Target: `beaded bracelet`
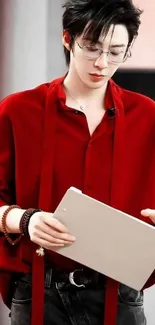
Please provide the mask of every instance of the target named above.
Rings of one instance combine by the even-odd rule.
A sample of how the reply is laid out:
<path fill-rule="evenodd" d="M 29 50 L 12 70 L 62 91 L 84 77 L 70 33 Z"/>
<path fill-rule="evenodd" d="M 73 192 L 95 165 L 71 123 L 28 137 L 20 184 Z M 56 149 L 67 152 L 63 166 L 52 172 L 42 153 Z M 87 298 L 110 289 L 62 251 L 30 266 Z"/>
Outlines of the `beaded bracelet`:
<path fill-rule="evenodd" d="M 13 241 L 10 236 L 8 232 L 7 231 L 6 219 L 8 215 L 8 214 L 11 210 L 16 208 L 20 209 L 21 208 L 17 205 L 12 205 L 8 207 L 5 211 L 2 216 L 2 230 L 4 234 L 5 237 L 10 244 L 11 245 L 13 246 L 17 244 L 21 239 L 23 235 L 23 233 L 22 233 Z"/>
<path fill-rule="evenodd" d="M 42 211 L 41 209 L 36 209 L 30 208 L 28 209 L 24 212 L 22 217 L 20 221 L 19 227 L 20 231 L 23 235 L 29 235 L 28 231 L 28 227 L 29 223 L 31 217 L 34 213 Z"/>

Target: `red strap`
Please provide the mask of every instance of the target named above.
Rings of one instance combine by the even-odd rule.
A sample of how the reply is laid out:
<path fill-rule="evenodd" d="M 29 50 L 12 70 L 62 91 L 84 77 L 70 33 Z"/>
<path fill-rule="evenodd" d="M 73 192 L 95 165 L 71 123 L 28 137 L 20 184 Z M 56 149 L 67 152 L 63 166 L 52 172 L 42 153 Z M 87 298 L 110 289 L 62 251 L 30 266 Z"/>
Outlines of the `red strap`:
<path fill-rule="evenodd" d="M 107 281 L 107 286 L 105 296 L 105 306 L 104 321 L 104 325 L 116 325 L 117 321 L 117 314 L 118 296 L 118 285 L 119 285 L 117 281 L 113 280 L 110 278 L 108 278 Z"/>
<path fill-rule="evenodd" d="M 44 321 L 44 261 L 43 257 L 41 257 L 37 256 L 36 252 L 34 252 L 33 260 L 32 279 L 32 312 L 31 325 L 43 325 Z M 109 278 L 107 280 L 107 285 L 105 297 L 105 308 L 104 321 L 104 325 L 116 325 L 117 320 L 117 316 L 118 294 L 118 282 Z"/>
<path fill-rule="evenodd" d="M 34 252 L 33 260 L 32 273 L 32 310 L 31 325 L 43 325 L 44 321 L 44 258 L 42 257 L 37 256 L 36 252 Z"/>

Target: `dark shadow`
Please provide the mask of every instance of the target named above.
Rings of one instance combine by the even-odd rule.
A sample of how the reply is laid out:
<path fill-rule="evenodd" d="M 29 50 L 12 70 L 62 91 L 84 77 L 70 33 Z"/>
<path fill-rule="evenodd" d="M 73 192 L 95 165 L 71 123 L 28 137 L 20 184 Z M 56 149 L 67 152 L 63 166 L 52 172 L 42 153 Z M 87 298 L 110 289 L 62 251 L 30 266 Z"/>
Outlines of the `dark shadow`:
<path fill-rule="evenodd" d="M 122 87 L 145 95 L 155 100 L 155 69 L 129 69 L 121 69 L 116 72 L 116 73 L 113 78 L 113 79 L 116 83 Z"/>

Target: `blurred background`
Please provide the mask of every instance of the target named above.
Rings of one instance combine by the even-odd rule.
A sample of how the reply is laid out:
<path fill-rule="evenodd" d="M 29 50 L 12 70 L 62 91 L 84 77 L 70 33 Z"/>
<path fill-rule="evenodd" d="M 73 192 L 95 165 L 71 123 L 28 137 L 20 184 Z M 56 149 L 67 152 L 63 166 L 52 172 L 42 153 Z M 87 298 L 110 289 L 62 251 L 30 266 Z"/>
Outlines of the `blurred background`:
<path fill-rule="evenodd" d="M 66 70 L 63 54 L 63 50 L 61 42 L 62 25 L 61 22 L 63 0 L 0 0 L 0 42 L 1 46 L 0 55 L 0 100 L 11 93 L 37 86 L 37 85 L 51 80 L 56 77 L 61 76 Z M 115 81 L 122 86 L 128 89 L 135 90 L 148 96 L 155 100 L 155 36 L 154 38 L 155 22 L 154 18 L 155 10 L 155 0 L 134 0 L 135 4 L 145 11 L 142 16 L 142 22 L 139 33 L 139 36 L 134 45 L 132 58 L 126 62 L 114 77 Z M 148 325 L 155 325 L 155 285 L 153 287 L 145 291 L 145 297 L 144 302 Z M 0 301 L 0 325 L 10 325 L 8 316 L 9 312 Z"/>

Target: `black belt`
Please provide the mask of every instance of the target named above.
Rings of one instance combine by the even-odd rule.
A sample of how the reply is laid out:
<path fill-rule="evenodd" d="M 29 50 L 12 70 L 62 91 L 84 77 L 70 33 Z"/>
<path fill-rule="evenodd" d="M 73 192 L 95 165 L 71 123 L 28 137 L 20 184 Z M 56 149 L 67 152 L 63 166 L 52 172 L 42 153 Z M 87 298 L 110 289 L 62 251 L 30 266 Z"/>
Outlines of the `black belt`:
<path fill-rule="evenodd" d="M 91 287 L 95 287 L 104 288 L 106 284 L 106 277 L 103 275 L 95 271 L 88 268 L 80 268 L 72 270 L 59 270 L 54 267 L 50 268 L 48 267 L 46 268 L 45 269 L 45 287 L 51 287 L 52 283 L 59 283 L 66 286 L 67 285 L 76 287 L 80 288 Z M 21 273 L 23 274 L 18 274 L 16 281 L 24 281 L 25 283 L 32 284 L 32 274 L 25 274 Z"/>
<path fill-rule="evenodd" d="M 80 268 L 81 269 L 76 269 L 71 271 L 69 270 L 65 271 L 61 270 L 52 269 L 52 282 L 62 283 L 67 284 L 71 284 L 72 286 L 79 287 L 98 286 L 98 285 L 102 287 L 106 284 L 106 280 L 105 276 L 93 270 Z"/>

